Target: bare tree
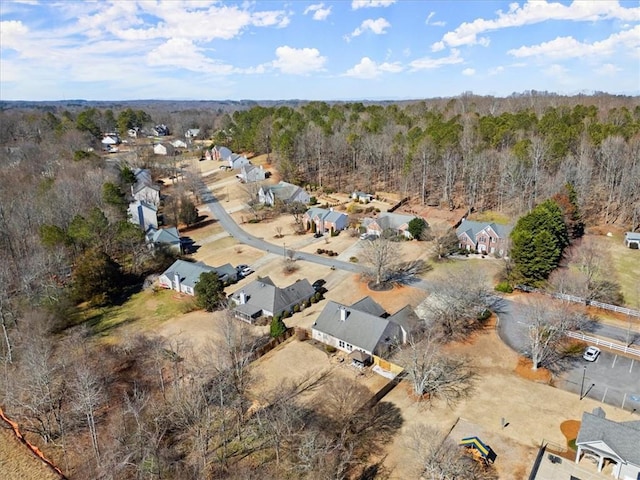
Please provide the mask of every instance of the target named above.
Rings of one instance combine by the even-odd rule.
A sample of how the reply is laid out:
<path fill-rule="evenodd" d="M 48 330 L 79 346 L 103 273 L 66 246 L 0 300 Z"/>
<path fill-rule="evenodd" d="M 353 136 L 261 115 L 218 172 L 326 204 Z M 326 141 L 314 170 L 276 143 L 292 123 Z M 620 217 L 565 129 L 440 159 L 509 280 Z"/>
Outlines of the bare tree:
<path fill-rule="evenodd" d="M 573 312 L 568 305 L 557 306 L 538 300 L 523 306 L 522 315 L 528 325 L 528 335 L 532 369 L 536 370 L 541 366 L 549 366 L 555 359 L 558 352 L 558 348 L 567 331 L 577 328 L 584 322 L 584 315 Z"/>
<path fill-rule="evenodd" d="M 458 445 L 444 434 L 433 427 L 428 425 L 421 425 L 410 429 L 406 436 L 405 443 L 407 449 L 413 452 L 413 459 L 415 463 L 415 478 L 420 478 L 426 480 L 464 480 L 468 479 L 483 480 L 494 480 L 498 478 L 497 473 L 493 467 L 480 463 L 468 454 Z"/>
<path fill-rule="evenodd" d="M 379 238 L 374 240 L 365 242 L 362 248 L 362 257 L 370 266 L 370 276 L 375 279 L 375 284 L 379 285 L 387 281 L 390 272 L 392 268 L 392 263 L 396 256 L 396 251 L 395 244 L 389 240 L 384 238 Z"/>
<path fill-rule="evenodd" d="M 397 360 L 404 368 L 408 378 L 412 384 L 413 390 L 420 400 L 424 399 L 430 401 L 437 399 L 443 400 L 448 404 L 454 404 L 463 398 L 469 395 L 472 390 L 475 374 L 472 368 L 465 359 L 454 358 L 441 352 L 441 345 L 432 337 L 428 337 L 421 341 L 411 340 L 398 351 Z"/>
<path fill-rule="evenodd" d="M 89 431 L 95 459 L 97 466 L 100 467 L 101 462 L 97 428 L 96 413 L 103 401 L 104 395 L 103 385 L 97 374 L 88 366 L 85 358 L 84 361 L 78 361 L 75 366 L 74 371 L 74 376 L 70 383 L 71 388 L 75 397 L 74 408 L 85 416 Z"/>

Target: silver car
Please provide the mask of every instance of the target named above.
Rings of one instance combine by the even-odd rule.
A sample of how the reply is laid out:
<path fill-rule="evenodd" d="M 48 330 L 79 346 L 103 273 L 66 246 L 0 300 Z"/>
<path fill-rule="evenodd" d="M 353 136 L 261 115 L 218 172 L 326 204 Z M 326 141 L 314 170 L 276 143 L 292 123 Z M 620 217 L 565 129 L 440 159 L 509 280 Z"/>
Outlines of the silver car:
<path fill-rule="evenodd" d="M 593 362 L 597 359 L 601 352 L 602 351 L 598 348 L 593 346 L 588 346 L 583 355 L 583 358 L 588 361 Z"/>

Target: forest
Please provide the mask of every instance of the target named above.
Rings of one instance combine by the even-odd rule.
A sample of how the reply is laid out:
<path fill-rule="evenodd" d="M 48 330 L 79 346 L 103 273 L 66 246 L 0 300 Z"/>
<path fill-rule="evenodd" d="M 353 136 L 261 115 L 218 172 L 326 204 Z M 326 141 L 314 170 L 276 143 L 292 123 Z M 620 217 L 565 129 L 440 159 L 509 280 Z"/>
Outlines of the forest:
<path fill-rule="evenodd" d="M 128 128 L 166 124 L 177 137 L 190 128 L 199 128 L 212 145 L 224 145 L 236 152 L 267 153 L 282 179 L 312 189 L 349 192 L 353 190 L 395 192 L 419 204 L 440 208 L 498 212 L 516 221 L 570 185 L 585 226 L 614 225 L 629 231 L 640 228 L 640 98 L 603 94 L 567 97 L 544 92 L 528 92 L 504 98 L 482 97 L 467 93 L 458 97 L 405 102 L 302 102 L 273 104 L 140 103 L 120 104 L 63 103 L 37 104 L 4 102 L 0 111 L 0 358 L 0 405 L 70 478 L 366 478 L 376 461 L 366 452 L 389 439 L 402 424 L 398 412 L 383 403 L 367 413 L 353 409 L 357 391 L 329 398 L 325 409 L 309 412 L 294 402 L 310 385 L 293 383 L 274 393 L 259 408 L 251 410 L 245 395 L 253 380 L 246 369 L 258 339 L 231 321 L 224 325 L 226 343 L 211 346 L 208 357 L 224 359 L 216 364 L 194 357 L 188 348 L 153 337 L 140 337 L 118 346 L 96 341 L 91 326 L 78 315 L 79 304 L 121 303 L 151 274 L 171 260 L 147 255 L 143 234 L 126 219 L 126 206 L 133 167 L 153 166 L 152 152 L 138 150 L 127 166 L 99 152 L 103 133 L 117 131 L 124 137 Z"/>

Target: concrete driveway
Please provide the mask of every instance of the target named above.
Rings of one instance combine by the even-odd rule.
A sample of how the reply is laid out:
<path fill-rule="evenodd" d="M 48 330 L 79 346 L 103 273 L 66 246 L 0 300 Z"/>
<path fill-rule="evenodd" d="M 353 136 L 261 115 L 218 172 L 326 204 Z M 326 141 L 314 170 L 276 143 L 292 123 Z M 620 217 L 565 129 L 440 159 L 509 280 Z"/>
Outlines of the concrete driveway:
<path fill-rule="evenodd" d="M 611 352 L 603 350 L 595 362 L 588 362 L 581 358 L 574 361 L 569 369 L 560 376 L 557 386 L 581 396 L 590 398 L 631 411 L 635 410 L 640 412 L 640 361 Z"/>

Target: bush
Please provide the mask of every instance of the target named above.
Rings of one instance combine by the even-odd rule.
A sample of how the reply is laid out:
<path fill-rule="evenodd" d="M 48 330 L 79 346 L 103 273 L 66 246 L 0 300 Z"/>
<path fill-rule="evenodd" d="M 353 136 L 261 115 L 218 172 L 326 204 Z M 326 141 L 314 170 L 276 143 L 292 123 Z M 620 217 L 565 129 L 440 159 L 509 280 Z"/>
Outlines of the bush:
<path fill-rule="evenodd" d="M 319 248 L 315 251 L 318 252 L 316 253 L 320 255 L 325 253 L 325 249 Z"/>
<path fill-rule="evenodd" d="M 513 292 L 513 288 L 508 281 L 501 281 L 495 286 L 495 290 L 499 292 L 506 293 L 511 293 Z"/>
<path fill-rule="evenodd" d="M 315 196 L 311 196 L 309 202 L 310 205 L 316 205 L 318 202 L 316 197 Z"/>
<path fill-rule="evenodd" d="M 291 317 L 289 316 L 291 315 L 289 311 L 285 310 L 286 311 L 283 311 L 282 316 L 283 320 L 285 318 Z"/>
<path fill-rule="evenodd" d="M 293 312 L 296 313 L 300 312 L 300 305 L 296 304 L 293 308 Z"/>
<path fill-rule="evenodd" d="M 483 322 L 487 320 L 491 317 L 492 313 L 490 310 L 486 309 L 477 316 L 479 317 L 477 317 L 480 322 Z"/>
<path fill-rule="evenodd" d="M 248 220 L 248 224 L 249 223 L 253 224 L 260 223 L 260 219 L 256 218 L 252 218 Z"/>
<path fill-rule="evenodd" d="M 337 351 L 336 347 L 329 345 L 325 345 L 325 351 L 328 353 L 335 353 Z"/>
<path fill-rule="evenodd" d="M 277 315 L 272 318 L 270 329 L 270 336 L 273 338 L 277 338 L 281 336 L 286 332 L 287 328 L 281 318 Z M 283 316 L 284 318 L 284 313 Z"/>
<path fill-rule="evenodd" d="M 349 261 L 352 263 L 358 263 L 358 258 L 354 256 L 353 256 L 349 258 Z"/>

